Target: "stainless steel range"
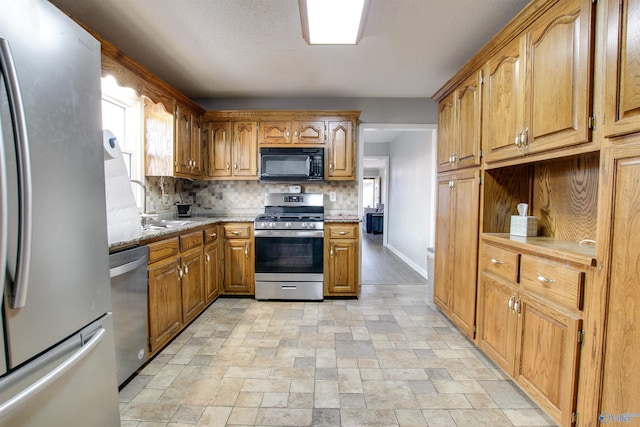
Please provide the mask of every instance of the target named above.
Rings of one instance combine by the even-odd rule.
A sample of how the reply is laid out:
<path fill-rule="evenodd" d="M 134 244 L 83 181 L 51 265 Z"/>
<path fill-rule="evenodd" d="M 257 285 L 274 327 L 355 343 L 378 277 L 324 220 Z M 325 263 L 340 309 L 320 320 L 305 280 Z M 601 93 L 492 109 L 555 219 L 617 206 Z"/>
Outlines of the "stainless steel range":
<path fill-rule="evenodd" d="M 255 218 L 255 299 L 312 300 L 323 300 L 324 197 L 322 193 L 267 193 L 265 197 L 265 213 Z"/>

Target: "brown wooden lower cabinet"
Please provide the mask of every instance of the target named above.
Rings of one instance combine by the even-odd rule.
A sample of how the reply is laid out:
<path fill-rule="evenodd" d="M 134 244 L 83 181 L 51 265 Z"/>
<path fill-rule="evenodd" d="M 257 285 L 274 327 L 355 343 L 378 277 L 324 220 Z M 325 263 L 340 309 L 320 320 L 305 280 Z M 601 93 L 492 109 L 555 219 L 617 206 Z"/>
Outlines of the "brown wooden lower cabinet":
<path fill-rule="evenodd" d="M 154 353 L 168 342 L 182 329 L 183 323 L 180 278 L 180 257 L 174 257 L 151 264 L 148 268 L 149 314 L 150 354 Z"/>
<path fill-rule="evenodd" d="M 481 279 L 479 284 L 477 345 L 501 368 L 560 425 L 568 426 L 574 423 L 582 331 L 582 312 L 577 308 L 582 306 L 583 287 L 589 267 L 547 258 L 531 253 L 522 253 L 518 247 L 511 248 L 497 245 L 484 241 L 481 247 Z M 505 243 L 509 245 L 509 238 L 504 238 Z"/>
<path fill-rule="evenodd" d="M 205 240 L 204 254 L 205 270 L 204 283 L 205 281 L 205 304 L 209 304 L 219 296 L 222 282 L 222 264 L 220 256 L 221 252 L 219 248 L 221 239 L 218 238 L 218 226 L 208 228 L 204 230 Z"/>
<path fill-rule="evenodd" d="M 254 277 L 253 230 L 251 223 L 233 223 L 224 225 L 224 293 L 238 295 L 253 295 L 255 286 Z"/>
<path fill-rule="evenodd" d="M 181 258 L 183 275 L 181 280 L 182 294 L 182 300 L 183 322 L 186 325 L 196 317 L 205 308 L 204 269 L 204 260 L 202 248 L 197 247 L 183 254 Z"/>
<path fill-rule="evenodd" d="M 324 256 L 325 280 L 325 289 L 324 291 L 326 296 L 357 296 L 359 291 L 358 256 L 359 239 L 358 241 L 359 224 L 343 223 L 337 223 L 335 224 L 325 224 L 325 252 Z"/>

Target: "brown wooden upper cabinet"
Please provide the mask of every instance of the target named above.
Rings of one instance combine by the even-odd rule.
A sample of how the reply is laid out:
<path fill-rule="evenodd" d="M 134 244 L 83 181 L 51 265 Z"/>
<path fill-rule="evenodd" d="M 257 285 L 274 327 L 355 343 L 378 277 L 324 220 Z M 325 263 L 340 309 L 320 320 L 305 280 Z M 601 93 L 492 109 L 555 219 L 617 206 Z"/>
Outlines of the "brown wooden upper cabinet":
<path fill-rule="evenodd" d="M 275 146 L 282 145 L 287 146 L 293 144 L 297 145 L 324 146 L 326 142 L 326 123 L 324 120 L 294 121 L 260 121 L 258 128 L 258 145 L 264 145 Z"/>
<path fill-rule="evenodd" d="M 326 155 L 325 163 L 326 167 L 325 172 L 325 180 L 351 180 L 355 179 L 355 167 L 356 163 L 355 152 L 355 143 L 356 139 L 354 135 L 355 129 L 355 124 L 351 121 L 328 121 L 329 135 L 329 143 Z"/>
<path fill-rule="evenodd" d="M 486 63 L 484 68 L 485 84 L 484 92 L 483 139 L 486 161 L 491 162 L 584 144 L 591 142 L 592 106 L 592 97 L 593 7 L 591 0 L 571 0 L 557 3 L 532 24 L 520 37 L 507 45 Z"/>
<path fill-rule="evenodd" d="M 464 82 L 453 92 L 440 102 L 439 108 L 438 127 L 439 138 L 438 145 L 438 172 L 480 165 L 482 96 L 481 91 L 482 71 L 478 71 Z"/>
<path fill-rule="evenodd" d="M 640 0 L 608 0 L 607 5 L 607 29 L 606 56 L 605 97 L 605 136 L 612 137 L 640 131 L 640 49 L 638 49 L 640 42 Z"/>
<path fill-rule="evenodd" d="M 201 133 L 201 118 L 189 109 L 181 104 L 177 104 L 175 112 L 175 176 L 200 177 L 202 169 L 201 162 L 202 140 Z"/>
<path fill-rule="evenodd" d="M 206 168 L 205 177 L 213 179 L 258 179 L 257 156 L 257 121 L 211 121 L 207 123 L 205 148 Z"/>

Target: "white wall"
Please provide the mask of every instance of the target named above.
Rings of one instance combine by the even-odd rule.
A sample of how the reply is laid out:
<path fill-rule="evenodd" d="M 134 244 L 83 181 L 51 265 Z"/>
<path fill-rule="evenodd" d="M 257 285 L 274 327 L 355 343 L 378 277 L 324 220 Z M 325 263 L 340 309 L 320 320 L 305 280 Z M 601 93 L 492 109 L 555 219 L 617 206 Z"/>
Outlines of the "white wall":
<path fill-rule="evenodd" d="M 435 131 L 411 131 L 403 133 L 391 143 L 389 197 L 388 208 L 388 227 L 385 231 L 388 237 L 388 247 L 421 274 L 426 277 L 427 265 L 426 261 L 427 247 L 433 246 L 435 207 L 433 194 L 435 179 Z"/>

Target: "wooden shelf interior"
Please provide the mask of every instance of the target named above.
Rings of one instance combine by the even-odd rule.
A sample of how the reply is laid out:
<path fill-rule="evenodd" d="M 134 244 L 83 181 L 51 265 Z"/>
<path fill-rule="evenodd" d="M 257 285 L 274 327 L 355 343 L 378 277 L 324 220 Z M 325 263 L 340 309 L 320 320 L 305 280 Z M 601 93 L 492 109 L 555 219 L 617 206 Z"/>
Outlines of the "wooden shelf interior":
<path fill-rule="evenodd" d="M 482 233 L 509 233 L 511 215 L 517 214 L 516 205 L 524 201 L 529 204 L 529 212 L 538 218 L 538 236 L 550 237 L 562 241 L 577 243 L 585 239 L 595 240 L 596 236 L 599 159 L 599 153 L 586 153 L 581 155 L 522 165 L 509 166 L 484 171 L 484 190 L 482 226 Z"/>

